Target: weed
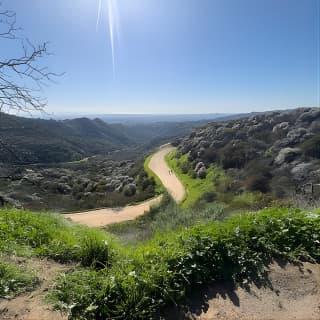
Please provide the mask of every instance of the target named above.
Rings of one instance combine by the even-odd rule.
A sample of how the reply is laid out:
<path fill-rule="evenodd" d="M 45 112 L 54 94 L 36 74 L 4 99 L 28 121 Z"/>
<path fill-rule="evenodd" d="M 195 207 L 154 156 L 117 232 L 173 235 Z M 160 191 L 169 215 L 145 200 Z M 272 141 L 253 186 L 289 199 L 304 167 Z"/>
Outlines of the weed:
<path fill-rule="evenodd" d="M 37 279 L 31 272 L 20 266 L 17 266 L 0 261 L 0 298 L 6 298 L 11 297 L 14 295 L 33 288 L 37 283 Z"/>

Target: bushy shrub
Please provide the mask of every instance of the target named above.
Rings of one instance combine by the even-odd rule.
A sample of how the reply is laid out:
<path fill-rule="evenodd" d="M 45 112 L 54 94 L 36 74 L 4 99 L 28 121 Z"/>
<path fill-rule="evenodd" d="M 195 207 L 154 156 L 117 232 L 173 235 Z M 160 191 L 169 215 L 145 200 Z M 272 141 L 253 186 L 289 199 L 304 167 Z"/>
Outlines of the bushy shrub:
<path fill-rule="evenodd" d="M 301 146 L 301 148 L 305 156 L 312 157 L 320 159 L 320 136 L 318 135 L 317 135 L 312 138 L 304 142 Z"/>
<path fill-rule="evenodd" d="M 255 150 L 248 144 L 243 142 L 240 142 L 235 144 L 231 142 L 221 150 L 220 159 L 221 165 L 222 165 L 224 169 L 234 168 L 238 168 L 239 169 L 244 167 L 250 160 L 254 159 L 254 158 L 256 154 Z"/>
<path fill-rule="evenodd" d="M 245 180 L 244 184 L 245 188 L 249 191 L 259 191 L 265 193 L 270 191 L 270 187 L 269 183 L 270 181 L 270 177 L 262 173 L 258 173 L 258 174 L 249 177 Z"/>
<path fill-rule="evenodd" d="M 96 269 L 102 269 L 110 265 L 111 255 L 108 240 L 99 238 L 94 234 L 88 234 L 85 238 L 81 239 L 80 248 L 80 256 L 81 262 L 83 266 L 88 266 L 92 267 Z"/>
<path fill-rule="evenodd" d="M 217 194 L 215 192 L 209 191 L 207 192 L 203 195 L 203 198 L 206 202 L 211 203 L 209 202 L 214 202 L 216 200 L 217 196 Z"/>
<path fill-rule="evenodd" d="M 206 148 L 202 156 L 202 158 L 205 162 L 206 164 L 210 164 L 217 161 L 218 160 L 218 156 L 217 151 L 215 148 Z"/>

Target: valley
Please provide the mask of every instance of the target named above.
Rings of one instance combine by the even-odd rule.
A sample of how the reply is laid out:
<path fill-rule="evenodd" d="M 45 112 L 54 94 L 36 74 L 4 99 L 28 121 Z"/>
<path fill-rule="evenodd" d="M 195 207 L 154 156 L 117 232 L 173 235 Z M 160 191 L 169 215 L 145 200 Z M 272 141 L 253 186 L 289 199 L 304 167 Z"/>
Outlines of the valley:
<path fill-rule="evenodd" d="M 246 118 L 211 123 L 195 128 L 189 135 L 174 140 L 173 145 L 166 144 L 140 159 L 116 161 L 99 154 L 76 161 L 45 165 L 8 165 L 1 168 L 6 188 L 14 186 L 25 196 L 32 193 L 34 204 L 40 212 L 27 211 L 30 202 L 24 207 L 22 198 L 2 196 L 4 208 L 0 210 L 0 270 L 4 276 L 0 289 L 0 315 L 5 319 L 38 317 L 41 312 L 46 318 L 95 319 L 102 314 L 105 318 L 136 319 L 260 319 L 268 309 L 270 319 L 282 318 L 315 319 L 319 317 L 317 298 L 320 294 L 319 269 L 319 245 L 320 230 L 317 186 L 319 166 L 318 142 L 319 109 L 299 109 L 288 112 L 278 112 Z M 56 190 L 60 193 L 58 214 L 42 212 L 46 204 L 51 212 L 53 207 L 45 190 Z M 77 209 L 74 213 L 63 213 L 62 207 L 76 194 Z M 52 271 L 48 282 L 35 266 L 44 264 Z M 34 194 L 43 188 L 42 202 Z M 313 189 L 309 191 L 302 188 L 312 182 Z M 113 202 L 105 202 L 114 194 Z M 282 119 L 287 119 L 286 129 Z M 14 307 L 19 300 L 19 309 Z M 53 307 L 61 312 L 51 311 Z"/>
<path fill-rule="evenodd" d="M 320 0 L 274 0 L 157 0 L 37 1 L 0 0 L 0 320 L 320 320 L 320 47 L 319 42 Z"/>

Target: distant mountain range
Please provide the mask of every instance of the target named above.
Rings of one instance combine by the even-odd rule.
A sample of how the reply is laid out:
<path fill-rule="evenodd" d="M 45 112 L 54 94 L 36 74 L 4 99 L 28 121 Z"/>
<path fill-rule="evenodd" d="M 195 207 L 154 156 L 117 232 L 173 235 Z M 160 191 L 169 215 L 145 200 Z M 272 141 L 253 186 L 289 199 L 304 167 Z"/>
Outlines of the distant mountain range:
<path fill-rule="evenodd" d="M 232 116 L 232 114 L 217 113 L 207 114 L 92 114 L 70 113 L 57 113 L 55 114 L 44 114 L 40 117 L 47 119 L 61 120 L 68 119 L 73 119 L 81 117 L 85 117 L 91 119 L 99 118 L 111 124 L 112 123 L 131 125 L 142 124 L 146 124 L 162 122 L 184 122 L 205 121 L 209 121 L 224 117 Z"/>
<path fill-rule="evenodd" d="M 201 125 L 209 121 L 179 122 L 161 122 L 137 123 L 131 122 L 130 126 L 119 123 L 107 123 L 101 119 L 78 118 L 67 120 L 49 120 L 19 117 L 2 113 L 0 115 L 0 162 L 7 163 L 21 164 L 38 163 L 50 163 L 74 161 L 90 156 L 97 155 L 107 155 L 113 152 L 121 153 L 121 157 L 133 157 L 140 154 L 145 150 L 154 146 L 188 134 L 194 126 Z"/>
<path fill-rule="evenodd" d="M 26 118 L 0 113 L 0 162 L 10 164 L 52 163 L 73 161 L 95 155 L 107 155 L 112 158 L 123 159 L 129 159 L 141 156 L 154 147 L 189 134 L 193 128 L 214 121 L 237 119 L 254 114 L 227 115 L 223 114 L 199 115 L 103 115 L 99 118 L 84 117 L 62 120 Z"/>

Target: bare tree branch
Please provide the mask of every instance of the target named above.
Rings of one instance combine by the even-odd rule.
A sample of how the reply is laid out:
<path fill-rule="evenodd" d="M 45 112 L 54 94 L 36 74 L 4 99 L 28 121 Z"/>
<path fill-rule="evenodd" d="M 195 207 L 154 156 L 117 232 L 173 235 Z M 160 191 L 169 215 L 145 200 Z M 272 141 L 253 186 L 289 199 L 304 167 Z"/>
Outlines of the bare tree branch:
<path fill-rule="evenodd" d="M 50 55 L 48 51 L 46 42 L 37 46 L 33 45 L 27 38 L 20 38 L 17 33 L 21 30 L 16 25 L 16 13 L 6 10 L 0 10 L 0 40 L 4 42 L 9 41 L 19 41 L 21 44 L 21 49 L 22 53 L 16 57 L 5 58 L 0 56 L 0 112 L 5 111 L 9 112 L 13 110 L 26 112 L 39 111 L 43 111 L 47 104 L 47 99 L 43 97 L 43 87 L 52 82 L 55 77 L 59 75 L 49 71 L 46 66 L 40 64 L 46 57 Z"/>

